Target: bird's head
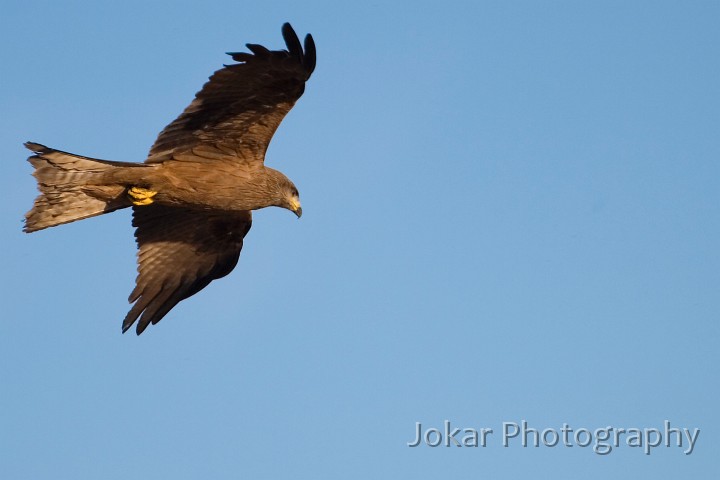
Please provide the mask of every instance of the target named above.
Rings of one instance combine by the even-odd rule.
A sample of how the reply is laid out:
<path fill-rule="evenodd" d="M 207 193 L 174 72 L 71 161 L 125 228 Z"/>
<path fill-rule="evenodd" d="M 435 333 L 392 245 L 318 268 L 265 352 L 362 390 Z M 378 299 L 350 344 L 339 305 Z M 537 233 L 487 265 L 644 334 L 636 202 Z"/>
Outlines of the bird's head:
<path fill-rule="evenodd" d="M 276 170 L 266 167 L 266 169 L 274 185 L 275 194 L 274 194 L 276 203 L 274 205 L 287 209 L 296 214 L 299 219 L 302 214 L 302 210 L 298 190 L 294 184 L 283 174 Z"/>
<path fill-rule="evenodd" d="M 296 214 L 297 217 L 300 218 L 302 214 L 302 209 L 301 204 L 299 198 L 299 193 L 296 187 L 290 182 L 290 186 L 285 193 L 285 197 L 284 198 L 285 202 L 284 207 Z"/>

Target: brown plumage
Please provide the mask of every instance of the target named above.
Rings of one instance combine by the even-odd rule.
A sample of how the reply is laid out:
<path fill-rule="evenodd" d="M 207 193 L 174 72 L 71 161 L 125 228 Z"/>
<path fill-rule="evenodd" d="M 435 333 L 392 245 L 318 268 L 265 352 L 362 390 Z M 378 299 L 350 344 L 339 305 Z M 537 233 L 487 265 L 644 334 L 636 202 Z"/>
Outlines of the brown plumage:
<path fill-rule="evenodd" d="M 307 81 L 315 68 L 315 46 L 311 35 L 306 35 L 303 47 L 291 26 L 286 23 L 281 29 L 288 50 L 271 51 L 259 45 L 247 44 L 252 53 L 229 53 L 236 62 L 215 72 L 183 113 L 160 133 L 144 163 L 113 162 L 83 157 L 29 142 L 25 145 L 35 154 L 28 159 L 33 166 L 40 193 L 26 218 L 24 231 L 31 232 L 128 207 L 133 207 L 133 224 L 138 247 L 138 276 L 129 300 L 133 305 L 122 325 L 123 333 L 137 321 L 136 333 L 141 334 L 148 325 L 157 323 L 180 301 L 200 291 L 213 280 L 227 275 L 237 263 L 244 238 L 251 226 L 251 211 L 271 206 L 289 209 L 299 217 L 302 212 L 296 187 L 285 175 L 264 165 L 265 152 L 272 137 L 282 120 L 302 94 Z"/>

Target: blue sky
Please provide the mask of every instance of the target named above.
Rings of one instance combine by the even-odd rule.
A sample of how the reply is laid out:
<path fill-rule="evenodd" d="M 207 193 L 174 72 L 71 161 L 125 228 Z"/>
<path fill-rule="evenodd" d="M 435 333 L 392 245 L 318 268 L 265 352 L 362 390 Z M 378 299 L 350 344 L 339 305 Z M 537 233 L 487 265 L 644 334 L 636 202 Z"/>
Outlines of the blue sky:
<path fill-rule="evenodd" d="M 175 478 L 411 478 L 551 476 L 555 478 L 670 477 L 717 478 L 719 368 L 720 206 L 720 6 L 715 2 L 250 2 L 44 2 L 6 1 L 0 21 L 0 147 L 4 173 L 0 228 L 3 243 L 0 444 L 0 477 L 16 479 Z M 135 277 L 135 247 L 127 211 L 26 235 L 20 222 L 36 194 L 22 142 L 31 140 L 86 156 L 142 162 L 157 133 L 185 107 L 208 76 L 247 42 L 282 48 L 281 23 L 315 35 L 319 63 L 303 97 L 283 123 L 268 152 L 267 164 L 285 172 L 302 191 L 303 219 L 277 208 L 257 212 L 236 271 L 180 305 L 140 337 L 119 332 Z M 623 443 L 604 457 L 585 447 L 502 447 L 501 425 L 524 420 L 535 429 L 661 428 L 664 422 L 701 431 L 691 456 L 676 447 L 657 447 L 648 455 Z M 462 428 L 494 428 L 486 448 L 409 446 L 417 424 L 442 428 L 445 419 Z"/>

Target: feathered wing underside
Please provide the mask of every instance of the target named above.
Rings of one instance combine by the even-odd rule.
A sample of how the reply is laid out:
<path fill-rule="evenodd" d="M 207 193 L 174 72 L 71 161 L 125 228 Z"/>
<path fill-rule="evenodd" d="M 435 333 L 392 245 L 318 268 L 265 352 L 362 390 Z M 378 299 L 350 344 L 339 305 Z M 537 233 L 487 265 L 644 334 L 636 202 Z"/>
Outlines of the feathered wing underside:
<path fill-rule="evenodd" d="M 151 149 L 146 163 L 161 162 L 170 158 L 182 159 L 184 154 L 191 154 L 193 149 L 204 147 L 220 150 L 248 162 L 262 162 L 270 140 L 283 119 L 303 92 L 305 83 L 315 68 L 316 55 L 314 42 L 310 34 L 304 40 L 304 51 L 296 34 L 287 22 L 281 30 L 288 50 L 271 51 L 259 45 L 247 44 L 252 53 L 229 53 L 238 64 L 227 65 L 214 73 L 182 114 L 161 132 Z"/>
<path fill-rule="evenodd" d="M 251 212 L 216 213 L 157 205 L 133 207 L 133 224 L 136 228 L 135 234 L 138 245 L 138 275 L 135 288 L 129 298 L 130 303 L 135 302 L 125 319 L 122 328 L 124 333 L 137 321 L 137 334 L 142 333 L 149 324 L 156 324 L 180 301 L 193 295 L 207 286 L 212 280 L 220 278 L 231 272 L 237 264 L 244 238 L 251 226 Z"/>

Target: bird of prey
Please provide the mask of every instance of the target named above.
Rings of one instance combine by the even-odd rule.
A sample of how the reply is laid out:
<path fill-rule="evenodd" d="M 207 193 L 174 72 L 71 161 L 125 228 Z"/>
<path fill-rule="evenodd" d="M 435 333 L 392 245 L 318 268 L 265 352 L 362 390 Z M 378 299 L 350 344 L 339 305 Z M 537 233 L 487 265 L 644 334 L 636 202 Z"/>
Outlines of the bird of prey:
<path fill-rule="evenodd" d="M 156 324 L 179 302 L 199 292 L 213 280 L 227 275 L 237 265 L 244 238 L 251 226 L 251 211 L 271 206 L 288 209 L 300 217 L 302 212 L 297 188 L 283 173 L 263 165 L 269 142 L 282 120 L 302 94 L 316 63 L 316 48 L 311 34 L 304 38 L 304 48 L 290 24 L 285 23 L 281 30 L 288 50 L 269 50 L 261 45 L 247 44 L 248 52 L 228 53 L 235 62 L 215 72 L 184 111 L 159 134 L 143 164 L 101 160 L 72 154 L 29 142 L 24 145 L 34 153 L 28 160 L 32 164 L 40 193 L 25 218 L 24 232 L 31 232 L 129 207 L 133 209 L 133 223 L 138 249 L 138 277 L 128 301 L 133 304 L 122 325 L 123 333 L 137 321 L 136 333 L 141 334 L 149 324 Z"/>

